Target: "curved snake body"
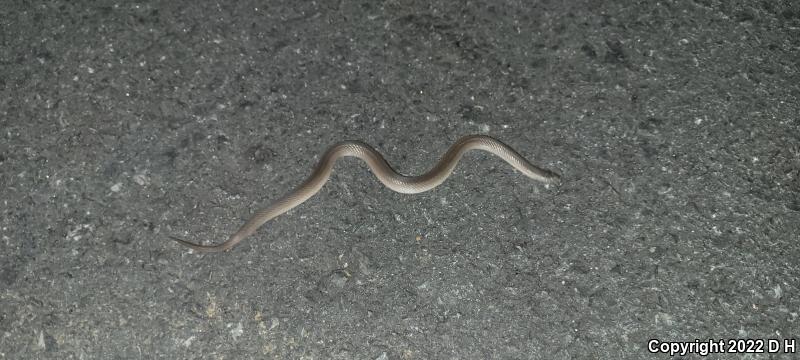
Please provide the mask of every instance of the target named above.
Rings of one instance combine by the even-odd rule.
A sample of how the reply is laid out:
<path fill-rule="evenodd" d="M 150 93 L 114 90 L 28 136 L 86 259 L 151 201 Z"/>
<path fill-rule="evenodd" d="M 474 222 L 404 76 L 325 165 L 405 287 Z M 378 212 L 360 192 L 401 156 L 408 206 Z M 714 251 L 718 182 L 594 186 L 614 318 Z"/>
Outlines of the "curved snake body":
<path fill-rule="evenodd" d="M 470 135 L 462 138 L 452 145 L 433 168 L 420 176 L 405 176 L 395 171 L 378 152 L 369 145 L 360 141 L 346 141 L 335 144 L 326 151 L 311 174 L 302 184 L 267 207 L 257 212 L 226 241 L 216 245 L 201 245 L 172 237 L 176 241 L 198 252 L 220 252 L 228 250 L 253 233 L 266 222 L 284 213 L 306 201 L 318 192 L 328 180 L 337 159 L 344 157 L 356 157 L 364 160 L 380 182 L 392 190 L 401 193 L 411 194 L 424 192 L 434 188 L 444 182 L 451 173 L 465 152 L 475 149 L 484 150 L 500 157 L 529 178 L 548 184 L 555 183 L 560 179 L 558 175 L 533 165 L 509 146 L 491 137 L 480 135 Z"/>

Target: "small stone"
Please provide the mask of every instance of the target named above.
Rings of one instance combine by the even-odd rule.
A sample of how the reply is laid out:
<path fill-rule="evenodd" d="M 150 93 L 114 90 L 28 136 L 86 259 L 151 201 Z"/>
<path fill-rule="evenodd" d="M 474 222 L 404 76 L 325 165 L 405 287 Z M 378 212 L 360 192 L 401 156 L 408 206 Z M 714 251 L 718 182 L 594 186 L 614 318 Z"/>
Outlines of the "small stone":
<path fill-rule="evenodd" d="M 139 174 L 137 174 L 133 176 L 133 178 L 134 182 L 141 186 L 144 186 L 149 185 L 150 181 L 149 177 L 143 173 Z"/>
<path fill-rule="evenodd" d="M 239 322 L 236 327 L 230 330 L 231 335 L 234 340 L 235 340 L 243 334 L 243 326 L 241 322 Z"/>
<path fill-rule="evenodd" d="M 780 283 L 773 288 L 773 297 L 777 299 L 780 299 L 782 296 L 782 289 L 780 285 Z"/>
<path fill-rule="evenodd" d="M 113 184 L 110 189 L 111 189 L 112 192 L 116 192 L 115 193 L 120 191 L 122 187 L 122 183 L 115 183 L 117 184 Z"/>

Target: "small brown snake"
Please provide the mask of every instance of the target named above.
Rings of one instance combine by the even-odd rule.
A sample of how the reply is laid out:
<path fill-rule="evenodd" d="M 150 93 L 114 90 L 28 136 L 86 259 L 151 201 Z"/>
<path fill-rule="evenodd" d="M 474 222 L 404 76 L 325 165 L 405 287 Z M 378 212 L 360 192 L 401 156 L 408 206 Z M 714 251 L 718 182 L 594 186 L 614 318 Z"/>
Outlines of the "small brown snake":
<path fill-rule="evenodd" d="M 464 136 L 451 146 L 434 167 L 424 174 L 417 176 L 407 176 L 397 173 L 376 150 L 369 145 L 360 141 L 346 141 L 335 144 L 326 151 L 311 174 L 302 184 L 267 207 L 257 212 L 226 241 L 216 245 L 202 245 L 193 243 L 174 237 L 172 239 L 198 252 L 220 252 L 228 250 L 253 233 L 266 222 L 301 204 L 317 193 L 328 180 L 336 160 L 342 157 L 356 157 L 365 161 L 374 174 L 385 186 L 397 192 L 411 194 L 424 192 L 434 188 L 446 180 L 465 152 L 475 149 L 486 151 L 498 156 L 528 177 L 546 184 L 558 183 L 559 175 L 533 165 L 509 146 L 491 137 L 480 135 Z"/>

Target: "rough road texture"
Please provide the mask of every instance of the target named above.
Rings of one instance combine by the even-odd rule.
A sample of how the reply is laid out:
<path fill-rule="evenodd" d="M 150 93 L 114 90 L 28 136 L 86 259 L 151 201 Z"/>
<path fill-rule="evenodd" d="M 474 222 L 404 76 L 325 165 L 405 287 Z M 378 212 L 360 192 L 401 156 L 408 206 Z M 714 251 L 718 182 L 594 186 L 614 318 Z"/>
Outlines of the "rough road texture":
<path fill-rule="evenodd" d="M 455 2 L 443 1 L 238 2 L 233 7 L 210 2 L 111 3 L 92 7 L 59 0 L 33 3 L 9 1 L 0 6 L 0 205 L 0 359 L 200 358 L 205 359 L 289 358 L 302 359 L 534 359 L 669 358 L 647 353 L 647 340 L 800 338 L 800 129 L 800 7 L 796 2 L 695 0 L 650 2 L 546 1 Z M 513 172 L 505 163 L 485 154 L 468 155 L 445 185 L 422 195 L 401 195 L 382 187 L 356 159 L 342 162 L 318 196 L 271 222 L 246 243 L 225 254 L 196 255 L 170 241 L 170 235 L 193 240 L 225 240 L 251 213 L 302 181 L 326 147 L 345 138 L 374 143 L 401 172 L 416 174 L 428 169 L 454 139 L 472 132 L 499 137 L 538 164 L 562 171 L 564 183 L 548 189 Z"/>

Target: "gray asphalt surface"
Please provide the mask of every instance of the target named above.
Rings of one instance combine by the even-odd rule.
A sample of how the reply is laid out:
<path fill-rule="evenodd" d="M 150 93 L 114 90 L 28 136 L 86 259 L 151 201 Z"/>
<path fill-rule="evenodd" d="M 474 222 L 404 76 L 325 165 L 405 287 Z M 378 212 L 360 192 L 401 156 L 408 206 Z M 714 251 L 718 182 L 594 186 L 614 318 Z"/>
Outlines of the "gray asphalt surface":
<path fill-rule="evenodd" d="M 611 359 L 669 359 L 669 354 L 651 354 L 649 341 L 746 340 L 800 340 L 800 6 L 795 2 L 662 1 L 658 2 L 460 1 L 204 2 L 100 2 L 92 5 L 58 0 L 38 2 L 4 1 L 0 11 L 0 206 L 0 359 Z M 401 173 L 422 174 L 460 135 L 488 134 L 509 144 L 535 163 L 563 174 L 562 185 L 546 187 L 521 176 L 500 160 L 484 153 L 469 153 L 448 181 L 426 194 L 404 195 L 385 189 L 359 160 L 339 162 L 330 182 L 311 200 L 277 219 L 229 253 L 200 255 L 178 246 L 169 236 L 207 242 L 223 241 L 255 211 L 300 183 L 329 144 L 353 138 L 373 144 Z M 789 359 L 798 354 L 712 354 L 711 358 Z"/>

